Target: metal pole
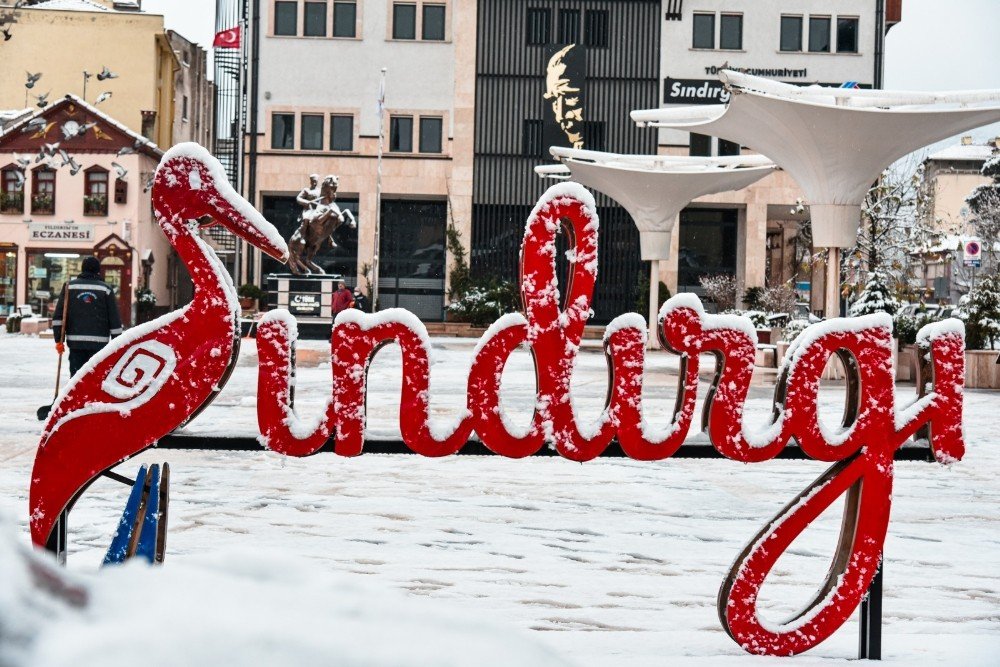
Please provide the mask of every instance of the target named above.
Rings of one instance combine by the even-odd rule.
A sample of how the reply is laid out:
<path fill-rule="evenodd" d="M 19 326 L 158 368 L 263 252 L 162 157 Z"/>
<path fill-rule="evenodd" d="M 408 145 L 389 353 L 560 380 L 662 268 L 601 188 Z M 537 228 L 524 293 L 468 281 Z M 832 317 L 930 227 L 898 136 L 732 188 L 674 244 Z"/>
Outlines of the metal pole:
<path fill-rule="evenodd" d="M 826 318 L 840 317 L 840 248 L 827 248 L 826 277 L 824 295 L 824 313 Z"/>
<path fill-rule="evenodd" d="M 654 259 L 650 261 L 650 280 L 649 303 L 649 338 L 647 344 L 647 349 L 659 349 L 658 326 L 659 277 L 659 268 L 660 260 Z"/>
<path fill-rule="evenodd" d="M 372 267 L 373 278 L 372 295 L 372 312 L 376 312 L 379 308 L 379 267 L 380 245 L 381 207 L 382 183 L 382 163 L 384 144 L 384 128 L 383 117 L 387 68 L 383 67 L 381 71 L 378 105 L 378 118 L 379 132 L 376 183 L 376 203 L 374 237 L 374 251 Z"/>
<path fill-rule="evenodd" d="M 882 579 L 884 562 L 884 558 L 872 581 L 867 595 L 862 601 L 859 616 L 859 648 L 858 659 L 881 660 L 882 599 L 883 585 Z"/>

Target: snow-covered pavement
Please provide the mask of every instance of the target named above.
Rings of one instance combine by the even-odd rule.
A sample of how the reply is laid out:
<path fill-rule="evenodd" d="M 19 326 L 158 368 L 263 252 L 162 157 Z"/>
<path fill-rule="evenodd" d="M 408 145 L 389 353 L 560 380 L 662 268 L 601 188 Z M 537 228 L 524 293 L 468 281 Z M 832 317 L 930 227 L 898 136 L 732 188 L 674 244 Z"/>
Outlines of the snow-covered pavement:
<path fill-rule="evenodd" d="M 670 459 L 656 464 L 606 458 L 581 465 L 549 457 L 522 460 L 469 456 L 433 460 L 412 456 L 366 455 L 349 460 L 328 453 L 298 460 L 267 453 L 152 451 L 138 457 L 142 461 L 169 461 L 173 470 L 167 564 L 196 560 L 223 550 L 274 550 L 297 554 L 333 571 L 352 574 L 415 595 L 443 599 L 464 614 L 521 629 L 578 665 L 705 665 L 776 662 L 747 655 L 726 636 L 715 613 L 715 595 L 731 562 L 758 528 L 826 467 L 822 463 L 780 460 L 748 466 L 724 460 Z M 966 392 L 967 458 L 954 466 L 904 462 L 897 464 L 893 511 L 886 548 L 884 654 L 889 665 L 997 665 L 1000 661 L 1000 454 L 994 433 L 1000 393 Z M 34 409 L 50 401 L 56 361 L 51 340 L 0 335 L 0 401 L 6 417 L 0 435 L 0 511 L 16 518 L 26 543 L 27 487 L 40 427 Z M 836 505 L 778 564 L 762 595 L 769 617 L 779 619 L 805 602 L 827 571 L 839 525 Z M 96 570 L 125 500 L 125 490 L 112 481 L 95 482 L 71 515 L 71 569 Z M 252 340 L 244 346 L 238 368 L 217 402 L 186 428 L 190 433 L 255 435 L 256 356 Z M 443 418 L 463 407 L 465 378 L 475 340 L 433 339 L 432 410 Z M 398 352 L 388 348 L 379 354 L 370 374 L 369 424 L 376 436 L 395 437 L 400 364 Z M 326 343 L 305 341 L 296 385 L 297 405 L 305 416 L 313 413 L 330 391 L 330 366 L 323 358 Z M 587 345 L 573 387 L 580 414 L 597 417 L 608 380 L 599 346 Z M 647 397 L 660 411 L 651 421 L 666 423 L 673 405 L 676 359 L 656 352 L 647 363 Z M 504 375 L 504 405 L 526 422 L 535 394 L 528 354 L 518 352 Z M 819 648 L 794 660 L 795 665 L 836 665 L 856 654 L 857 626 L 853 621 Z M 843 389 L 834 384 L 824 389 L 822 414 L 834 422 L 843 408 Z M 754 386 L 747 409 L 763 422 L 769 411 L 771 388 Z M 132 475 L 140 462 L 128 461 L 119 471 Z M 899 387 L 900 395 L 912 395 L 913 387 Z"/>

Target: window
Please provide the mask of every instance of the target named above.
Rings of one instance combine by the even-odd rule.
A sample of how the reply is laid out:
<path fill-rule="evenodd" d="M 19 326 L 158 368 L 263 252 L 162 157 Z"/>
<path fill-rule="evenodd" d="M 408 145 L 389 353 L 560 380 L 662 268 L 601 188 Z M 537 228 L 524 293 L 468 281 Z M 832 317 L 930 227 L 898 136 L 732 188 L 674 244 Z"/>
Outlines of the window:
<path fill-rule="evenodd" d="M 271 141 L 271 147 L 274 149 L 294 149 L 294 135 L 295 119 L 294 114 L 282 113 L 272 114 Z"/>
<path fill-rule="evenodd" d="M 543 157 L 543 122 L 540 120 L 523 120 L 522 143 L 522 155 L 530 157 Z"/>
<path fill-rule="evenodd" d="M 602 151 L 606 150 L 606 123 L 602 121 L 585 121 L 583 127 L 583 134 L 584 148 L 589 150 Z"/>
<path fill-rule="evenodd" d="M 720 49 L 733 50 L 742 50 L 742 43 L 743 17 L 741 14 L 722 14 L 720 18 Z"/>
<path fill-rule="evenodd" d="M 23 172 L 17 168 L 13 166 L 2 169 L 2 179 L 0 182 L 0 213 L 12 213 L 19 214 L 23 213 L 23 201 L 24 197 L 23 192 Z"/>
<path fill-rule="evenodd" d="M 858 53 L 858 28 L 859 20 L 856 18 L 837 18 L 837 51 L 841 53 Z"/>
<path fill-rule="evenodd" d="M 693 48 L 704 49 L 714 49 L 715 21 L 715 14 L 694 14 L 693 21 Z"/>
<path fill-rule="evenodd" d="M 442 118 L 438 117 L 420 117 L 419 151 L 422 153 L 442 153 Z"/>
<path fill-rule="evenodd" d="M 390 116 L 390 145 L 389 150 L 392 152 L 413 152 L 413 118 L 410 116 Z"/>
<path fill-rule="evenodd" d="M 333 37 L 347 37 L 352 38 L 356 36 L 356 2 L 338 1 L 334 3 L 333 28 Z"/>
<path fill-rule="evenodd" d="M 84 206 L 84 215 L 106 216 L 108 212 L 108 195 L 109 175 L 107 170 L 95 166 L 85 171 Z"/>
<path fill-rule="evenodd" d="M 325 37 L 327 33 L 327 3 L 325 2 L 306 2 L 304 9 L 304 36 Z"/>
<path fill-rule="evenodd" d="M 780 51 L 802 51 L 802 30 L 803 20 L 801 16 L 781 16 Z"/>
<path fill-rule="evenodd" d="M 423 40 L 436 41 L 443 41 L 445 38 L 445 23 L 446 9 L 444 5 L 428 4 L 422 6 L 422 29 L 421 34 Z"/>
<path fill-rule="evenodd" d="M 275 2 L 274 11 L 274 34 L 278 36 L 297 36 L 297 2 L 291 1 L 280 0 Z"/>
<path fill-rule="evenodd" d="M 188 98 L 186 95 L 182 97 L 182 121 L 187 122 L 189 118 L 188 113 Z"/>
<path fill-rule="evenodd" d="M 829 17 L 816 17 L 810 16 L 809 21 L 809 52 L 830 52 L 830 35 L 831 21 Z"/>
<path fill-rule="evenodd" d="M 411 4 L 393 3 L 393 22 L 392 33 L 393 39 L 408 40 L 412 40 L 416 39 L 416 4 Z"/>
<path fill-rule="evenodd" d="M 608 46 L 609 40 L 609 25 L 608 12 L 605 10 L 588 10 L 585 12 L 584 41 L 586 46 L 600 48 L 604 48 Z"/>
<path fill-rule="evenodd" d="M 347 115 L 333 115 L 331 118 L 331 130 L 330 149 L 336 151 L 349 151 L 353 150 L 353 116 Z"/>
<path fill-rule="evenodd" d="M 54 170 L 44 167 L 36 169 L 33 173 L 32 184 L 32 195 L 31 210 L 32 214 L 53 214 L 55 209 L 55 200 L 56 174 Z"/>
<path fill-rule="evenodd" d="M 718 156 L 739 156 L 741 153 L 741 148 L 740 144 L 719 138 L 718 143 Z"/>
<path fill-rule="evenodd" d="M 301 118 L 301 139 L 300 148 L 303 150 L 322 150 L 323 144 L 323 130 L 324 118 L 320 115 L 308 115 L 304 114 Z"/>
<path fill-rule="evenodd" d="M 694 156 L 711 156 L 712 140 L 711 136 L 694 133 L 690 133 L 689 155 Z"/>
<path fill-rule="evenodd" d="M 558 19 L 558 44 L 573 44 L 578 43 L 580 30 L 580 11 L 571 9 L 559 10 Z"/>
<path fill-rule="evenodd" d="M 551 13 L 549 9 L 543 8 L 528 8 L 527 13 L 526 39 L 528 45 L 545 45 L 550 42 L 551 26 Z"/>

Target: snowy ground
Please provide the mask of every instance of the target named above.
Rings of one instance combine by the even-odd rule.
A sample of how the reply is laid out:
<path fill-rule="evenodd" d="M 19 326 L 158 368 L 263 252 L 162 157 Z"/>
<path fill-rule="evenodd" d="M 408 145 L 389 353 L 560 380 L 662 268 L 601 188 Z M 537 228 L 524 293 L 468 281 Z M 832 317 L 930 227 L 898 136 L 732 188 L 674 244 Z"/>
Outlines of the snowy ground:
<path fill-rule="evenodd" d="M 520 460 L 469 456 L 433 460 L 410 456 L 365 455 L 351 460 L 325 454 L 299 460 L 266 453 L 159 451 L 141 455 L 140 461 L 169 461 L 173 467 L 168 563 L 197 563 L 222 550 L 292 552 L 324 569 L 444 602 L 466 616 L 518 629 L 578 665 L 761 664 L 778 661 L 747 656 L 726 636 L 716 615 L 715 596 L 728 567 L 748 538 L 825 467 L 815 462 L 775 461 L 747 466 L 728 461 L 676 459 L 650 464 L 609 458 L 580 465 L 556 458 Z M 953 467 L 904 462 L 897 465 L 892 522 L 886 547 L 884 655 L 889 665 L 1000 665 L 1000 452 L 992 436 L 1000 393 L 969 391 L 966 395 L 967 459 Z M 50 400 L 56 360 L 50 340 L 0 335 L 0 402 L 6 413 L 0 440 L 0 511 L 16 519 L 25 541 L 28 479 L 40 428 L 34 409 Z M 779 563 L 763 594 L 768 617 L 778 619 L 804 603 L 827 570 L 840 517 L 829 513 Z M 91 571 L 97 567 L 126 498 L 123 487 L 102 480 L 90 489 L 71 516 L 71 569 Z M 250 340 L 224 393 L 187 431 L 255 435 L 256 355 Z M 432 387 L 434 413 L 447 416 L 464 404 L 464 381 L 475 340 L 434 339 Z M 370 375 L 369 424 L 375 435 L 396 436 L 400 356 L 389 348 L 380 353 Z M 303 341 L 301 358 L 296 394 L 300 411 L 310 415 L 330 389 L 330 365 L 322 359 L 325 343 Z M 574 385 L 580 414 L 595 416 L 603 402 L 607 376 L 598 346 L 587 346 Z M 664 423 L 673 404 L 676 361 L 665 353 L 654 353 L 649 363 L 647 395 Z M 518 353 L 504 375 L 504 404 L 527 421 L 534 392 L 528 356 Z M 794 661 L 797 665 L 837 665 L 856 654 L 857 626 L 853 620 L 825 644 Z M 833 422 L 842 410 L 843 388 L 833 384 L 824 389 L 824 415 Z M 763 421 L 768 411 L 771 389 L 758 381 L 747 409 Z M 133 474 L 139 462 L 129 461 L 119 471 Z"/>

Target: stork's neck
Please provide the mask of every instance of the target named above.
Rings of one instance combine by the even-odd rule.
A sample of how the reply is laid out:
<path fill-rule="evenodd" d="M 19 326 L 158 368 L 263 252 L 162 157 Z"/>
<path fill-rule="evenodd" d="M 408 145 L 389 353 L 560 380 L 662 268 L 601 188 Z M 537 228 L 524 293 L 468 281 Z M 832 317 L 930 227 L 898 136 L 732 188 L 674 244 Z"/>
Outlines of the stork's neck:
<path fill-rule="evenodd" d="M 169 242 L 177 252 L 186 267 L 195 287 L 194 300 L 202 302 L 202 308 L 209 310 L 217 309 L 230 314 L 238 307 L 237 295 L 225 269 L 212 249 L 197 237 L 193 228 L 179 216 L 166 215 L 158 210 L 158 221 Z"/>

